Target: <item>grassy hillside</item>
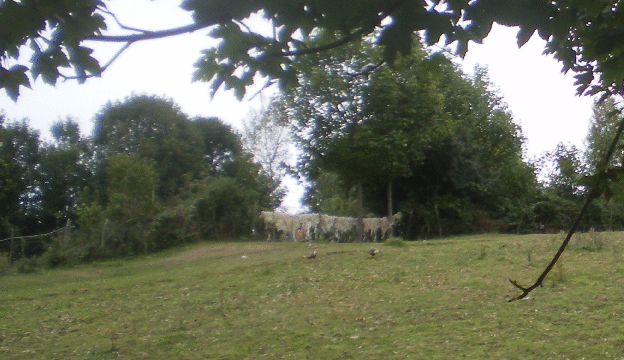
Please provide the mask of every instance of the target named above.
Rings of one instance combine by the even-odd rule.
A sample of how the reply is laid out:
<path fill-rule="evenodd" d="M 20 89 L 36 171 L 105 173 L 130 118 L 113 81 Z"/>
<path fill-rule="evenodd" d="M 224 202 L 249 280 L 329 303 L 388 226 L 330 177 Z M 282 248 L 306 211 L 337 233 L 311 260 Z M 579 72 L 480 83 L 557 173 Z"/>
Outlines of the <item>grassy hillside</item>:
<path fill-rule="evenodd" d="M 316 244 L 318 256 L 315 260 L 304 260 L 310 249 L 306 243 L 262 243 L 203 244 L 144 258 L 101 262 L 85 266 L 24 274 L 9 274 L 0 277 L 0 359 L 255 359 L 265 356 L 272 359 L 456 359 L 618 359 L 624 356 L 624 327 L 621 317 L 624 312 L 624 246 L 622 233 L 580 234 L 542 287 L 533 292 L 528 299 L 508 303 L 507 298 L 519 294 L 508 281 L 509 277 L 527 285 L 539 274 L 558 246 L 562 235 L 466 237 L 411 243 L 406 247 L 381 246 L 382 252 L 372 260 L 366 252 L 371 244 Z"/>

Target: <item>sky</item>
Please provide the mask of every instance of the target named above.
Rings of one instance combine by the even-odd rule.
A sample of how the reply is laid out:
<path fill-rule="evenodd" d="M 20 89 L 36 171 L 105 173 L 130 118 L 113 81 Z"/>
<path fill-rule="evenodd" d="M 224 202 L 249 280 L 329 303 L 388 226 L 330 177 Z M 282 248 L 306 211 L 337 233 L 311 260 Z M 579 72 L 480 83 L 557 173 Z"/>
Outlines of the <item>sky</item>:
<path fill-rule="evenodd" d="M 28 119 L 31 127 L 40 130 L 44 139 L 49 139 L 49 128 L 55 122 L 70 117 L 80 123 L 82 134 L 90 136 L 94 117 L 107 103 L 120 101 L 133 94 L 157 95 L 173 99 L 189 117 L 218 117 L 239 130 L 242 121 L 251 109 L 260 107 L 261 95 L 238 102 L 232 93 L 219 91 L 211 100 L 208 83 L 192 82 L 193 65 L 200 56 L 201 50 L 216 45 L 215 40 L 208 37 L 206 29 L 191 34 L 133 44 L 104 72 L 101 78 L 92 78 L 82 85 L 73 80 L 58 83 L 53 87 L 38 79 L 32 83 L 32 90 L 23 88 L 17 102 L 13 102 L 4 91 L 0 91 L 0 108 L 9 120 Z M 500 92 L 527 140 L 525 157 L 530 158 L 554 149 L 559 142 L 583 146 L 592 112 L 592 98 L 575 96 L 574 80 L 571 74 L 562 75 L 560 64 L 551 57 L 542 55 L 545 43 L 535 35 L 523 48 L 518 49 L 515 41 L 516 29 L 495 26 L 483 44 L 471 44 L 466 57 L 461 62 L 465 72 L 471 73 L 477 63 L 488 67 L 490 79 Z M 148 0 L 112 0 L 106 3 L 123 25 L 150 30 L 155 30 L 185 25 L 191 22 L 189 14 L 177 7 L 178 1 L 155 2 Z M 104 64 L 115 54 L 120 45 L 88 43 L 95 51 L 95 56 Z M 285 200 L 285 209 L 295 212 L 299 207 L 298 202 L 303 190 L 289 180 L 291 192 Z"/>

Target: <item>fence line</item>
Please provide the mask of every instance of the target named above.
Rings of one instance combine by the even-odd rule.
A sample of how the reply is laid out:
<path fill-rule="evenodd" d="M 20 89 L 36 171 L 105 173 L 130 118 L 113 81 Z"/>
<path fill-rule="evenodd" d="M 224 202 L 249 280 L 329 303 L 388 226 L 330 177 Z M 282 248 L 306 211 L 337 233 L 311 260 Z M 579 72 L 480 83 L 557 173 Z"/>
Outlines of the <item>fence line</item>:
<path fill-rule="evenodd" d="M 63 230 L 67 227 L 65 226 L 62 227 L 54 230 L 48 233 L 34 235 L 17 237 L 11 237 L 4 239 L 0 240 L 0 243 L 7 241 L 10 241 L 11 239 L 16 240 L 26 240 L 35 238 L 48 236 L 54 234 Z"/>
<path fill-rule="evenodd" d="M 71 222 L 72 221 L 68 220 L 65 226 L 51 231 L 47 233 L 34 235 L 24 236 L 17 237 L 13 236 L 13 227 L 11 227 L 11 235 L 9 238 L 0 240 L 0 243 L 7 241 L 10 241 L 10 247 L 8 252 L 8 256 L 9 266 L 13 266 L 14 259 L 13 255 L 15 247 L 14 243 L 17 239 L 21 245 L 21 255 L 23 258 L 25 250 L 25 240 L 33 240 L 50 236 L 65 230 L 64 240 L 63 243 L 65 244 L 67 240 L 69 230 L 71 226 Z"/>

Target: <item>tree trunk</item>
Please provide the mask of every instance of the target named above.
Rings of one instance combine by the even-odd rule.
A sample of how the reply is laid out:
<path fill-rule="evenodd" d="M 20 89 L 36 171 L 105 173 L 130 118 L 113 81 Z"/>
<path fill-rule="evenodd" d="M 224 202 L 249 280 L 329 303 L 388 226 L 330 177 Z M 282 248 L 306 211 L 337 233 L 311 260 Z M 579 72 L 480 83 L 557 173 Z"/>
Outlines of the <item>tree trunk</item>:
<path fill-rule="evenodd" d="M 69 218 L 66 223 L 63 236 L 62 247 L 62 253 L 65 254 L 69 246 L 70 237 L 71 221 Z"/>
<path fill-rule="evenodd" d="M 611 202 L 609 202 L 609 231 L 614 231 L 612 230 L 613 220 L 613 203 Z"/>
<path fill-rule="evenodd" d="M 393 238 L 394 234 L 393 213 L 393 192 L 392 194 L 393 186 L 393 182 L 391 178 L 388 183 L 387 196 L 387 207 L 388 212 L 387 214 L 390 227 L 388 236 Z"/>
<path fill-rule="evenodd" d="M 438 227 L 439 238 L 442 238 L 442 226 L 438 208 L 437 203 L 434 203 L 434 210 Z"/>
<path fill-rule="evenodd" d="M 356 186 L 357 192 L 357 210 L 358 214 L 356 230 L 357 231 L 356 236 L 358 243 L 363 241 L 364 232 L 363 211 L 363 189 L 362 182 L 359 180 Z"/>
<path fill-rule="evenodd" d="M 14 243 L 14 235 L 13 228 L 11 225 L 10 230 L 10 239 L 9 258 L 9 266 L 12 266 L 14 258 L 13 259 Z"/>
<path fill-rule="evenodd" d="M 405 237 L 406 239 L 411 240 L 414 238 L 412 232 L 413 232 L 412 228 L 413 224 L 414 212 L 413 207 L 410 211 L 409 217 L 408 219 L 406 232 Z"/>

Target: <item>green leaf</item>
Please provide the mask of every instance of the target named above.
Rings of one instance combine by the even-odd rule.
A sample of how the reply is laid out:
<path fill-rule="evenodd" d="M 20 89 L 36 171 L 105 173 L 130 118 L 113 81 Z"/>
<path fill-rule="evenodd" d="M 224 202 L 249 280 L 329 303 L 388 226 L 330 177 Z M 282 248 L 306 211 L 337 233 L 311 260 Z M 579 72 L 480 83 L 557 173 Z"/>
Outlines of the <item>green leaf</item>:
<path fill-rule="evenodd" d="M 29 80 L 25 72 L 29 69 L 22 65 L 16 65 L 7 70 L 7 69 L 0 67 L 0 88 L 4 88 L 8 95 L 13 101 L 17 101 L 20 91 L 19 87 L 23 86 L 31 88 Z"/>
<path fill-rule="evenodd" d="M 69 60 L 74 67 L 81 83 L 85 81 L 87 72 L 94 75 L 99 75 L 102 71 L 98 61 L 91 56 L 93 50 L 89 48 L 78 46 L 74 47 L 68 47 Z"/>
<path fill-rule="evenodd" d="M 517 41 L 518 47 L 521 47 L 527 43 L 530 39 L 537 29 L 538 28 L 531 28 L 521 27 L 518 32 L 517 37 Z"/>
<path fill-rule="evenodd" d="M 57 70 L 58 65 L 50 55 L 40 52 L 35 52 L 31 59 L 32 63 L 31 72 L 35 80 L 40 76 L 41 76 L 44 82 L 53 86 L 59 76 L 58 68 Z"/>

